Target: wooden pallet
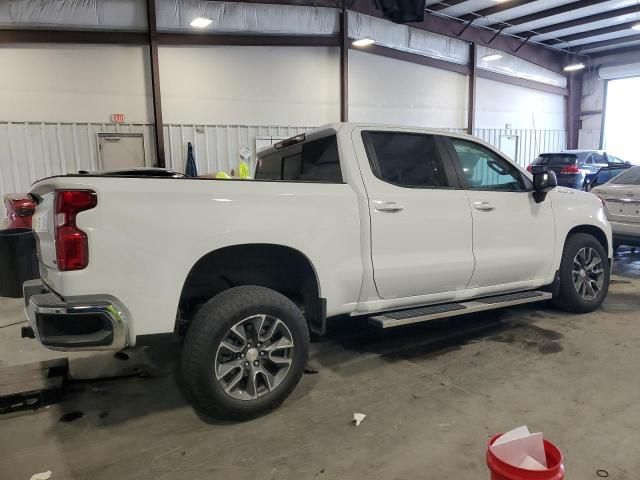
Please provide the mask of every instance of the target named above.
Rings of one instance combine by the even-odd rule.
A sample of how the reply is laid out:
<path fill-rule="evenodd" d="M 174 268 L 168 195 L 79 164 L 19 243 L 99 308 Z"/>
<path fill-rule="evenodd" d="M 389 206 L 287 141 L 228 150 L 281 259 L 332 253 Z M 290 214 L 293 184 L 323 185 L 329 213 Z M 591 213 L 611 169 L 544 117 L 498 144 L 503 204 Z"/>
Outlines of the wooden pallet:
<path fill-rule="evenodd" d="M 62 386 L 68 371 L 68 362 L 67 358 L 56 359 L 8 367 L 0 368 L 0 415 L 18 410 L 35 409 L 58 402 L 61 398 Z"/>

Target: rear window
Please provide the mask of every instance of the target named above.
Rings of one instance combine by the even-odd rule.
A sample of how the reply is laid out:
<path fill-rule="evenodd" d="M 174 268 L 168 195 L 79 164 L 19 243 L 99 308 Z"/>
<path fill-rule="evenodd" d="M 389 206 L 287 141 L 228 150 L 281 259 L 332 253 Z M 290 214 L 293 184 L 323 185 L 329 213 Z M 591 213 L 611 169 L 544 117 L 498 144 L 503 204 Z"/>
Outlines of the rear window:
<path fill-rule="evenodd" d="M 374 173 L 377 177 L 386 182 L 403 187 L 414 188 L 440 188 L 449 186 L 444 167 L 437 151 L 434 137 L 431 135 L 400 132 L 387 132 L 369 131 L 362 134 L 367 149 L 367 153 Z"/>
<path fill-rule="evenodd" d="M 637 166 L 627 170 L 619 175 L 609 182 L 613 184 L 636 185 L 640 185 L 640 166 Z"/>
<path fill-rule="evenodd" d="M 289 181 L 336 183 L 343 183 L 339 160 L 336 135 L 334 135 L 291 146 L 267 156 L 258 159 L 255 175 L 255 179 Z"/>
<path fill-rule="evenodd" d="M 541 154 L 534 162 L 534 164 L 539 165 L 571 165 L 575 164 L 577 159 L 576 155 L 572 154 Z"/>

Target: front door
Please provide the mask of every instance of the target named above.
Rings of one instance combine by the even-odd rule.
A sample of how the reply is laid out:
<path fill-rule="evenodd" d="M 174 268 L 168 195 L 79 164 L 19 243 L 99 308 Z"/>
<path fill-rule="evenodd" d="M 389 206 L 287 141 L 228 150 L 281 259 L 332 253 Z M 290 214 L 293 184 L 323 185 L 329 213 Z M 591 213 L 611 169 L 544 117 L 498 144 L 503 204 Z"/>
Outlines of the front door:
<path fill-rule="evenodd" d="M 527 283 L 548 278 L 554 257 L 555 239 L 555 223 L 550 199 L 537 203 L 533 197 L 532 184 L 520 170 L 497 153 L 473 141 L 451 138 L 452 152 L 458 158 L 457 164 L 470 201 L 473 220 L 473 250 L 476 262 L 475 270 L 469 284 L 469 288 L 516 284 L 526 287 Z"/>
<path fill-rule="evenodd" d="M 371 252 L 376 288 L 381 298 L 390 299 L 454 291 L 466 288 L 474 267 L 472 248 L 471 214 L 467 196 L 460 187 L 443 139 L 439 136 L 401 130 L 355 129 L 353 141 L 356 145 L 364 143 L 364 150 L 359 153 L 358 158 L 368 196 L 371 227 Z"/>

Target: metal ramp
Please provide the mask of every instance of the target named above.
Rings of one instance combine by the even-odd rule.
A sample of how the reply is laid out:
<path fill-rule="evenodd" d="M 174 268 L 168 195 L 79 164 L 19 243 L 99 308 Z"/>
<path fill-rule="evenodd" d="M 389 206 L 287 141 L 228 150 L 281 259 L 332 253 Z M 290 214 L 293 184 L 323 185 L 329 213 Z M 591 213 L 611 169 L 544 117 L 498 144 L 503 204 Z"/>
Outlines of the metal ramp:
<path fill-rule="evenodd" d="M 551 299 L 552 293 L 539 291 L 522 292 L 486 297 L 467 301 L 443 304 L 389 312 L 375 316 L 369 317 L 369 323 L 380 328 L 388 328 L 418 323 L 443 318 L 472 313 L 547 300 Z"/>

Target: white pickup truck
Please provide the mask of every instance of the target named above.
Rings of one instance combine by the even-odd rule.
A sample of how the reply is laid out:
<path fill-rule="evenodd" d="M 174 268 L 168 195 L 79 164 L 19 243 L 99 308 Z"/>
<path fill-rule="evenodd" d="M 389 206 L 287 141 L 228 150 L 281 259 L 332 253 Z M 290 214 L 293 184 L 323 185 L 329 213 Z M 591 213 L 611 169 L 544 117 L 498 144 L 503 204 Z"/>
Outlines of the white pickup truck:
<path fill-rule="evenodd" d="M 280 404 L 299 382 L 306 363 L 310 331 L 323 335 L 327 317 L 367 315 L 373 325 L 384 328 L 547 299 L 569 312 L 590 312 L 599 306 L 608 292 L 613 239 L 600 199 L 589 193 L 557 187 L 553 172 L 527 173 L 487 144 L 469 136 L 422 129 L 348 123 L 329 125 L 284 141 L 259 153 L 254 180 L 228 180 L 70 175 L 47 178 L 34 184 L 31 194 L 38 204 L 33 222 L 37 240 L 42 280 L 25 283 L 25 306 L 31 328 L 25 332 L 53 350 L 120 349 L 135 345 L 140 336 L 176 331 L 184 337 L 180 372 L 194 407 L 211 415 L 239 418 L 253 417 Z"/>

